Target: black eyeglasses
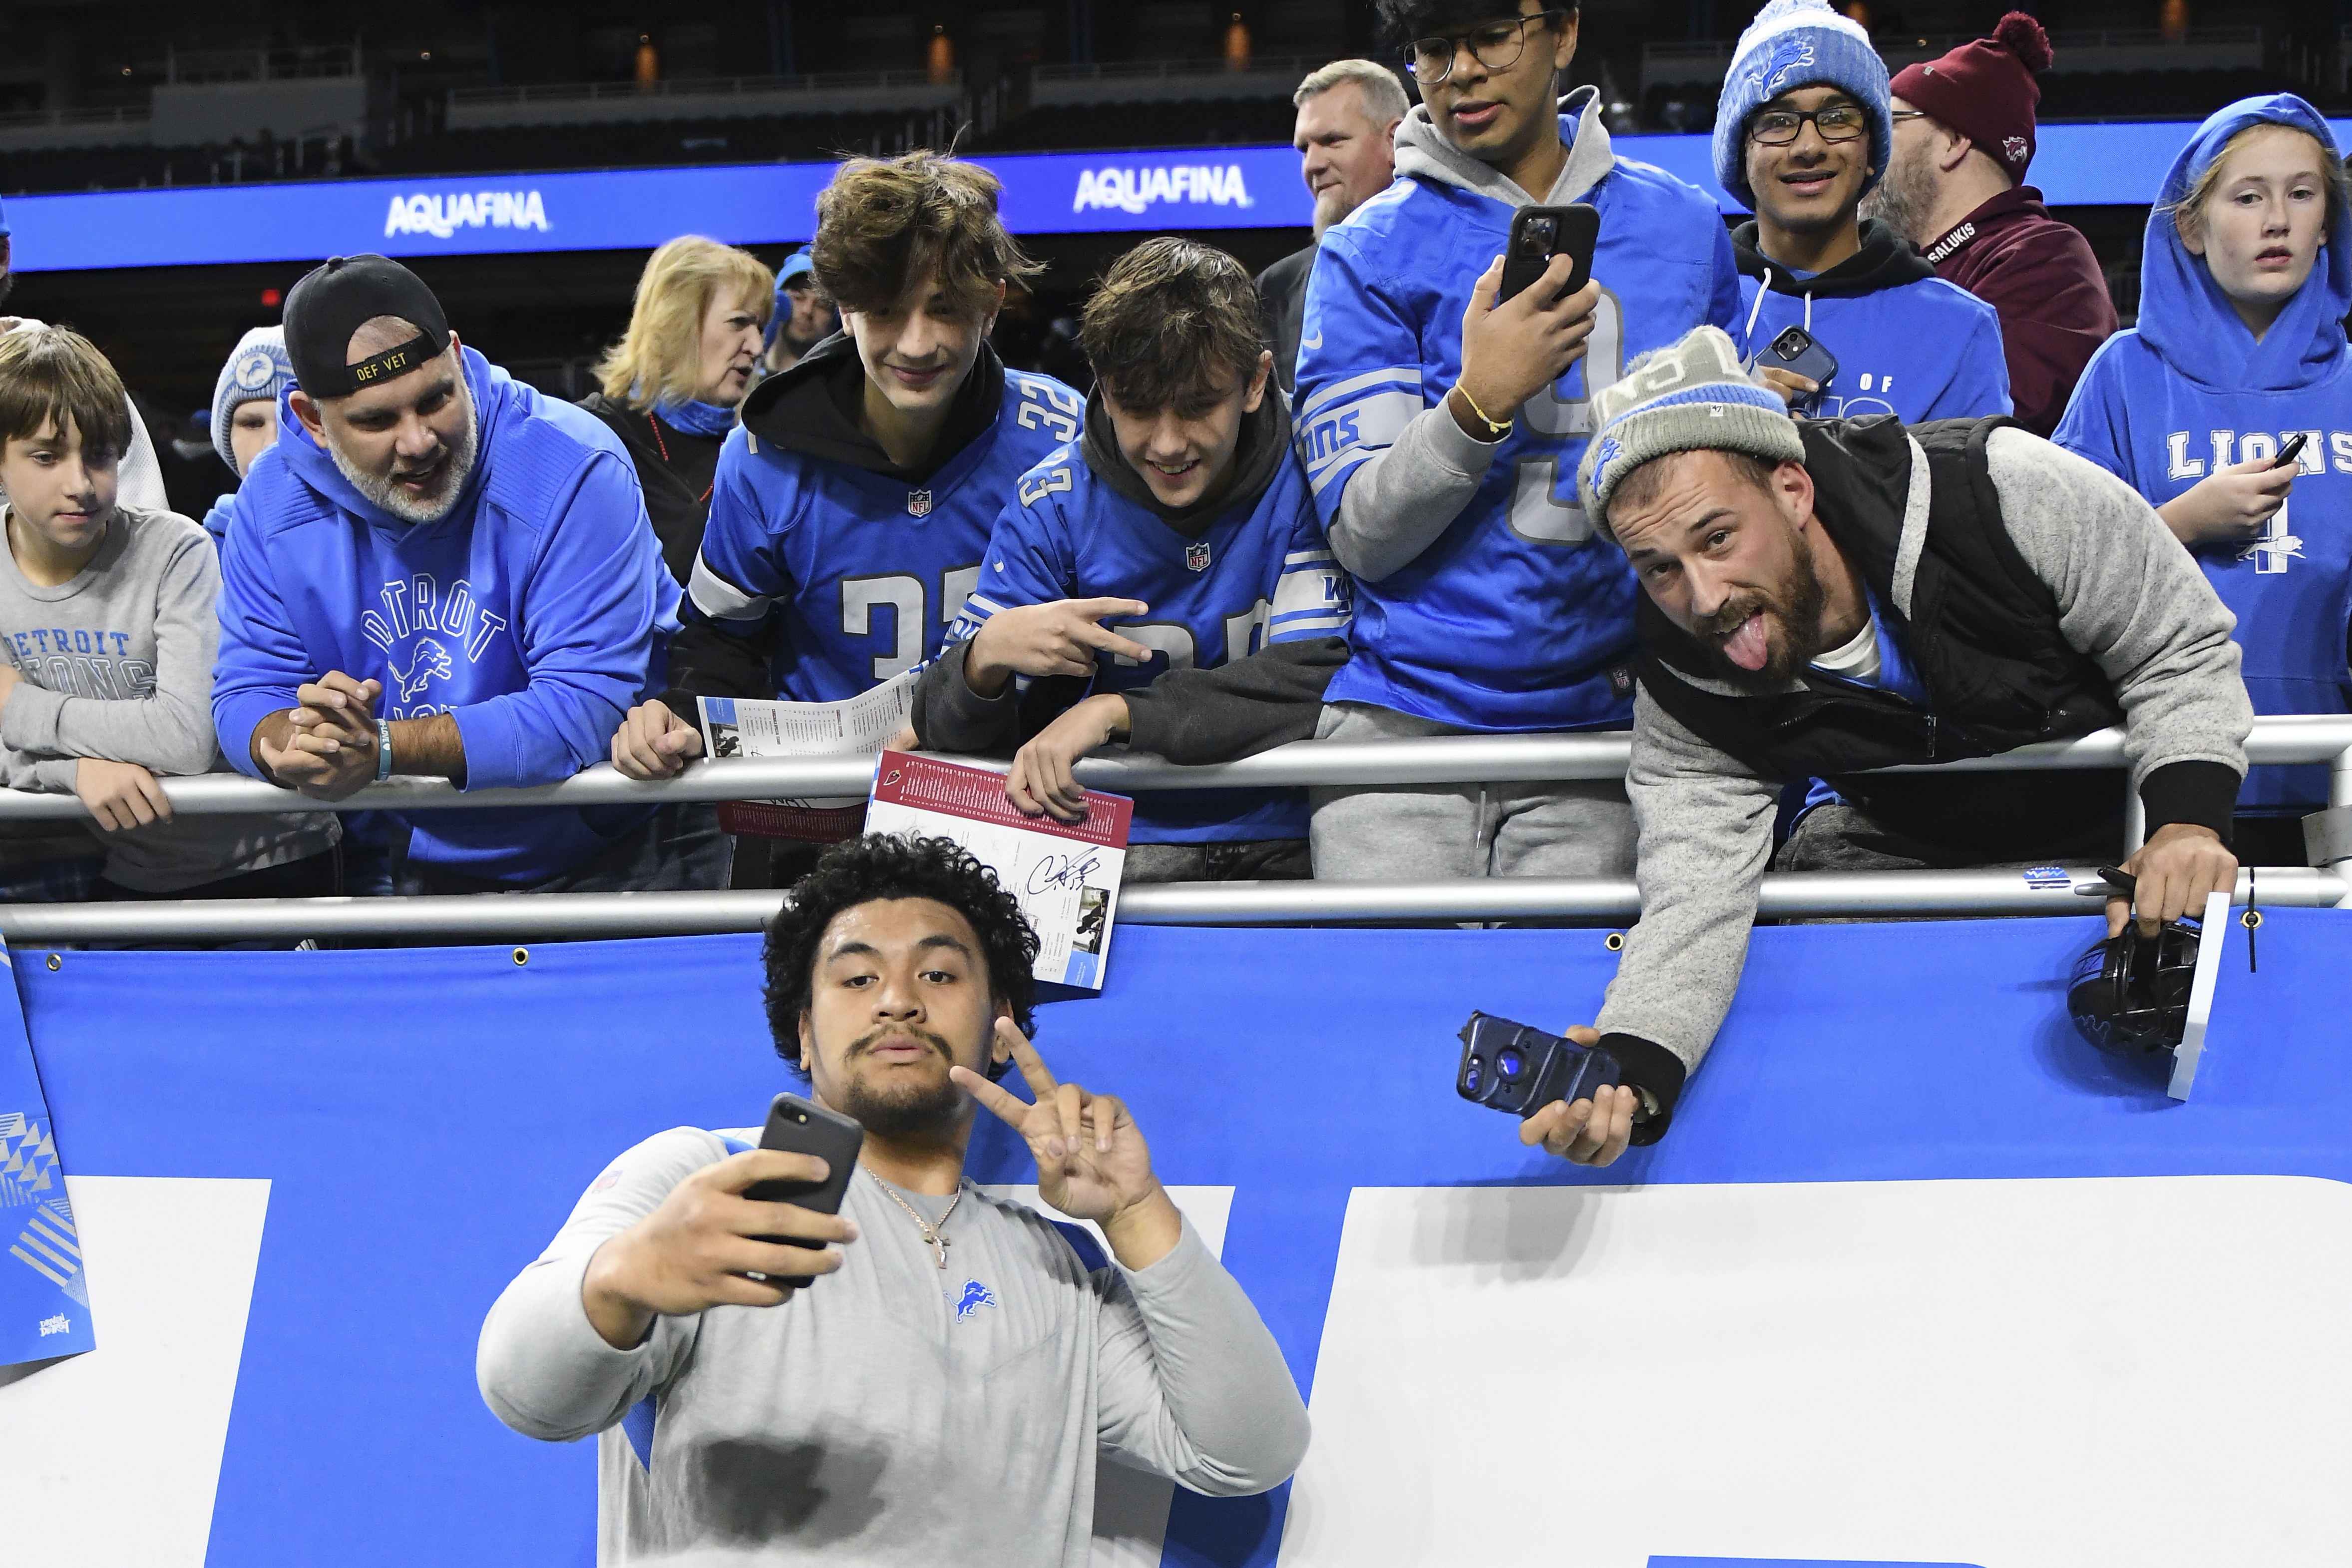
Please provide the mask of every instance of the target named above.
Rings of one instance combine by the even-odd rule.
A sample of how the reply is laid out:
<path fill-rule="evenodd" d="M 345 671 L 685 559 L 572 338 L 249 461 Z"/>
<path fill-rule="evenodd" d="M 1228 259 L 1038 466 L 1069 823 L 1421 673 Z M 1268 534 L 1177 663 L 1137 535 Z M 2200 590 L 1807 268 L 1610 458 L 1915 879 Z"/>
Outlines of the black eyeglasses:
<path fill-rule="evenodd" d="M 1491 72 L 1504 70 L 1517 64 L 1526 49 L 1526 29 L 1530 23 L 1551 26 L 1553 18 L 1568 15 L 1565 9 L 1550 9 L 1488 23 L 1461 33 L 1414 39 L 1401 51 L 1407 68 L 1423 88 L 1437 85 L 1449 78 L 1462 47 L 1466 45 L 1475 59 Z"/>
<path fill-rule="evenodd" d="M 1767 145 L 1787 145 L 1796 141 L 1805 121 L 1811 121 L 1823 142 L 1843 142 L 1863 135 L 1868 127 L 1865 113 L 1860 106 L 1850 104 L 1832 104 L 1815 110 L 1769 110 L 1759 113 L 1751 120 L 1748 135 L 1755 142 Z"/>

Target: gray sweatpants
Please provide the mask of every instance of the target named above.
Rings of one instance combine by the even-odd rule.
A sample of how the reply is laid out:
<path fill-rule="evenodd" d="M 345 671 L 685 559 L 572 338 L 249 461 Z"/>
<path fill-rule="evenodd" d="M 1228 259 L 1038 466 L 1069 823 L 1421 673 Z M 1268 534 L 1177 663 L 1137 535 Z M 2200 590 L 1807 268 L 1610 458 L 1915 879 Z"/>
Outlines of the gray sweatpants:
<path fill-rule="evenodd" d="M 1636 834 L 1631 805 L 1620 779 L 1515 783 L 1310 788 L 1312 862 L 1318 879 L 1423 879 L 1473 877 L 1627 877 L 1633 871 Z M 1326 705 L 1316 733 L 1318 740 L 1359 741 L 1472 733 L 1465 730 L 1381 707 L 1355 702 Z"/>

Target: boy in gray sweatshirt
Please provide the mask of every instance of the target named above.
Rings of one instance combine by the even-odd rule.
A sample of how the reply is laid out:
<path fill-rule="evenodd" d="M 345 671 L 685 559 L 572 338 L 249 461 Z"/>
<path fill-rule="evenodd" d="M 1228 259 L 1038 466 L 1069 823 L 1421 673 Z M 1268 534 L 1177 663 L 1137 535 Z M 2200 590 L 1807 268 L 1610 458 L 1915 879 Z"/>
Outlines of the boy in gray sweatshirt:
<path fill-rule="evenodd" d="M 118 505 L 118 458 L 131 438 L 122 387 L 111 366 L 87 340 L 65 328 L 32 324 L 0 336 L 0 485 L 7 555 L 0 564 L 0 761 L 8 788 L 78 795 L 95 820 L 104 865 L 94 893 L 108 898 L 289 896 L 333 893 L 336 828 L 332 816 L 175 816 L 156 776 L 225 771 L 209 715 L 220 574 L 213 543 L 196 523 L 173 513 Z"/>
<path fill-rule="evenodd" d="M 2123 725 L 2131 782 L 2146 811 L 2147 842 L 2123 863 L 2138 885 L 2130 910 L 2147 932 L 2236 883 L 2229 836 L 2253 711 L 2240 677 L 2232 617 L 2147 502 L 2107 473 L 2000 418 L 1903 425 L 1892 416 L 1796 422 L 1774 394 L 1747 379 L 1729 337 L 1702 327 L 1598 395 L 1598 428 L 1578 475 L 1588 514 L 1624 552 L 1643 591 L 1636 614 L 1638 697 L 1628 782 L 1638 826 L 1641 910 L 1596 1024 L 1573 1035 L 1611 1049 L 1628 1085 L 1529 1118 L 1521 1137 L 1579 1163 L 1600 1164 L 1663 1135 L 1685 1078 L 1706 1055 L 1738 983 L 1783 783 L 1811 778 L 1829 801 L 1800 824 L 1780 857 L 1783 870 L 2095 863 L 2121 847 L 2120 780 L 2100 774 L 1946 773 L 1928 766 Z M 2127 918 L 2120 899 L 2108 906 L 2111 933 Z"/>

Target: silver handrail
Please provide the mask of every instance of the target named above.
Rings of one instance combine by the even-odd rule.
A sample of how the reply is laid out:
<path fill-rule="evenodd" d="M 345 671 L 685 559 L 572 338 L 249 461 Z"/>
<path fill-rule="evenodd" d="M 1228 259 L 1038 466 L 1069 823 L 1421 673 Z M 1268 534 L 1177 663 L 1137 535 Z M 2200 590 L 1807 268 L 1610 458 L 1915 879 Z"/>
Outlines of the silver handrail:
<path fill-rule="evenodd" d="M 1601 779 L 1623 776 L 1631 755 L 1628 731 L 1571 734 L 1473 735 L 1363 742 L 1301 741 L 1232 763 L 1186 767 L 1147 753 L 1119 752 L 1089 757 L 1076 763 L 1076 777 L 1089 787 L 1124 794 L 1158 790 Z M 175 812 L 202 816 L 604 805 L 866 795 L 873 780 L 872 754 L 698 761 L 674 779 L 651 783 L 628 780 L 603 763 L 556 784 L 523 788 L 462 791 L 442 779 L 400 778 L 366 787 L 341 802 L 322 803 L 242 775 L 216 774 L 159 780 Z M 2245 747 L 2256 764 L 2334 764 L 2330 805 L 2352 806 L 2352 715 L 2258 717 Z M 2111 728 L 2066 742 L 2037 743 L 1998 755 L 1932 764 L 1947 770 L 1978 772 L 2123 767 L 2124 732 Z M 87 808 L 74 796 L 0 789 L 0 820 L 88 817 Z M 1008 764 L 986 758 L 949 758 L 1002 772 Z"/>
<path fill-rule="evenodd" d="M 462 942 L 756 931 L 781 907 L 785 894 L 773 890 L 509 896 L 246 900 L 0 905 L 0 938 L 16 944 L 47 942 L 420 938 Z M 1116 912 L 1121 923 L 1174 925 L 1343 925 L 1407 921 L 1630 921 L 1639 911 L 1638 893 L 1631 879 L 1493 879 L 1409 882 L 1250 882 L 1149 884 L 1122 889 Z M 2010 870 L 1771 874 L 1763 879 L 1759 913 L 1765 917 L 2058 916 L 2098 913 L 2107 889 L 2094 870 L 2076 868 L 2053 887 Z M 2352 880 L 2333 871 L 2273 867 L 2260 871 L 2261 900 L 2268 907 L 2336 907 L 2352 894 Z M 2245 902 L 2252 881 L 2242 870 L 2236 901 Z"/>

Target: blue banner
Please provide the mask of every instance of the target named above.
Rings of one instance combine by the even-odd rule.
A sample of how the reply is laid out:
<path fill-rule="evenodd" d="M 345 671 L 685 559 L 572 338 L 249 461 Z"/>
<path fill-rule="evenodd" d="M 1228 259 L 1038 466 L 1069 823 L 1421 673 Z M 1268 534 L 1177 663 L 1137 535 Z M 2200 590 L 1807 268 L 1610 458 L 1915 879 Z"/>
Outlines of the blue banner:
<path fill-rule="evenodd" d="M 833 175 L 830 162 L 478 176 L 212 186 L 15 197 L 6 205 L 18 271 L 304 260 L 370 250 L 396 257 L 644 248 L 691 232 L 738 245 L 805 242 L 814 233 L 816 197 Z M 978 160 L 1003 179 L 1002 213 L 1016 234 L 1308 226 L 1313 213 L 1296 153 L 1286 146 L 1118 153 L 1023 155 Z"/>
<path fill-rule="evenodd" d="M 646 248 L 691 232 L 735 244 L 799 243 L 814 233 L 815 198 L 833 174 L 829 162 L 189 187 L 15 197 L 7 205 L 18 271 L 309 260 L 362 251 L 407 256 Z M 1308 226 L 1313 208 L 1291 147 L 1249 146 L 1117 153 L 1026 154 L 977 159 L 1003 180 L 1003 209 L 1008 226 L 1020 235 Z M 2188 122 L 2045 125 L 2031 177 L 2053 205 L 2144 205 L 2153 200 L 2164 173 L 2194 128 Z M 1620 155 L 1657 164 L 1713 195 L 1726 214 L 1743 211 L 1715 182 L 1706 135 L 1637 135 L 1613 139 Z M 2339 140 L 2352 139 L 2352 121 L 2334 121 Z"/>
<path fill-rule="evenodd" d="M 81 1246 L 48 1112 L 13 984 L 0 1005 L 0 1366 L 78 1354 L 95 1348 Z"/>
<path fill-rule="evenodd" d="M 2352 1361 L 2339 1317 L 2352 1260 L 2352 1066 L 2336 995 L 2352 912 L 2272 910 L 2256 972 L 2233 921 L 2196 1098 L 2170 1102 L 2162 1068 L 2092 1051 L 2065 1021 L 2064 978 L 2097 917 L 1759 929 L 1733 1014 L 1664 1142 L 1595 1173 L 1521 1148 L 1511 1121 L 1454 1096 L 1454 1033 L 1473 1006 L 1550 1026 L 1591 1016 L 1616 962 L 1599 931 L 1126 931 L 1102 997 L 1042 1007 L 1038 1047 L 1062 1078 L 1127 1100 L 1168 1183 L 1230 1192 L 1221 1248 L 1311 1395 L 1316 1439 L 1297 1482 L 1265 1499 L 1174 1498 L 1166 1563 L 1310 1565 L 1538 1561 L 1570 1531 L 1593 1563 L 2061 1565 L 2352 1561 L 2352 1519 L 2338 1505 Z M 490 1416 L 474 1385 L 481 1317 L 615 1152 L 663 1127 L 754 1125 L 785 1077 L 763 1020 L 756 937 L 464 949 L 251 953 L 26 952 L 20 983 L 36 1052 L 89 1208 L 105 1349 L 0 1386 L 0 1466 L 33 1409 L 56 1411 L 37 1455 L 82 1490 L 75 1554 L 43 1557 L 42 1519 L 10 1521 L 26 1561 L 499 1565 L 593 1561 L 594 1456 L 520 1437 Z M 2199 1455 L 2199 1486 L 2149 1491 L 2166 1431 L 2226 1433 Z M 968 1168 L 982 1182 L 1034 1182 L 1024 1151 L 984 1116 Z M 183 1434 L 146 1467 L 122 1460 L 126 1439 L 157 1426 Z M 169 1541 L 142 1509 L 161 1491 L 188 1503 Z"/>

